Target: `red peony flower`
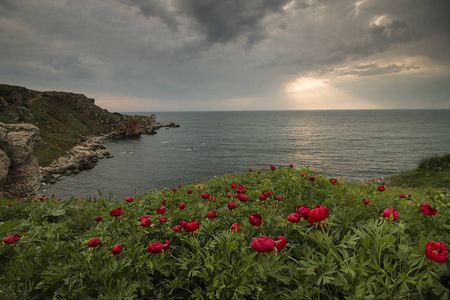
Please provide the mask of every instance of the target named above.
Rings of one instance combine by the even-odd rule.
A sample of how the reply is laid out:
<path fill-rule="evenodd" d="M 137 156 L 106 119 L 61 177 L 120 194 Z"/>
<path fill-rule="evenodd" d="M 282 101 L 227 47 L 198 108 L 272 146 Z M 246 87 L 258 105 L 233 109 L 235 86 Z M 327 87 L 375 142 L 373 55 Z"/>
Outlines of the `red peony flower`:
<path fill-rule="evenodd" d="M 162 252 L 163 248 L 163 244 L 161 242 L 157 241 L 154 242 L 150 243 L 149 243 L 147 247 L 147 250 L 152 253 L 158 253 Z"/>
<path fill-rule="evenodd" d="M 161 206 L 156 209 L 157 213 L 161 214 L 165 214 L 165 213 L 167 209 L 165 206 Z"/>
<path fill-rule="evenodd" d="M 173 227 L 173 231 L 177 232 L 181 231 L 182 227 L 180 225 L 176 225 Z"/>
<path fill-rule="evenodd" d="M 288 166 L 291 168 L 293 168 L 293 165 L 291 164 Z"/>
<path fill-rule="evenodd" d="M 5 244 L 13 244 L 17 241 L 19 240 L 19 235 L 17 234 L 13 235 L 11 235 L 5 238 L 3 241 Z"/>
<path fill-rule="evenodd" d="M 237 188 L 237 193 L 240 194 L 245 194 L 245 187 L 241 185 L 240 184 Z"/>
<path fill-rule="evenodd" d="M 174 188 L 173 186 L 172 191 L 174 191 L 175 193 L 176 189 L 175 186 Z"/>
<path fill-rule="evenodd" d="M 184 220 L 179 220 L 179 225 L 183 227 L 183 228 L 187 228 L 186 227 L 188 223 L 186 220 L 187 219 L 182 219 Z"/>
<path fill-rule="evenodd" d="M 273 171 L 277 170 L 276 169 L 276 167 L 274 166 L 270 166 L 270 169 Z"/>
<path fill-rule="evenodd" d="M 259 194 L 259 200 L 261 201 L 265 201 L 267 197 L 265 195 L 261 194 L 260 196 Z"/>
<path fill-rule="evenodd" d="M 230 228 L 230 229 L 235 231 L 238 232 L 240 231 L 240 225 L 237 223 L 233 223 Z"/>
<path fill-rule="evenodd" d="M 372 203 L 370 202 L 372 201 L 368 199 L 364 199 L 362 200 L 365 205 Z"/>
<path fill-rule="evenodd" d="M 216 215 L 215 211 L 209 211 L 207 214 L 207 218 L 211 219 L 216 218 Z"/>
<path fill-rule="evenodd" d="M 166 200 L 162 200 L 161 203 L 163 205 L 165 205 L 167 201 Z"/>
<path fill-rule="evenodd" d="M 390 207 L 385 209 L 382 214 L 383 218 L 390 218 L 391 214 L 393 217 L 394 222 L 398 217 L 398 211 L 392 206 Z"/>
<path fill-rule="evenodd" d="M 93 238 L 91 239 L 87 242 L 87 245 L 90 247 L 95 247 L 100 243 L 100 239 L 98 238 Z"/>
<path fill-rule="evenodd" d="M 312 209 L 308 208 L 306 204 L 304 204 L 300 206 L 297 205 L 296 207 L 296 211 L 301 217 L 305 219 L 309 219 L 309 215 L 311 210 Z"/>
<path fill-rule="evenodd" d="M 12 205 L 13 204 L 8 204 L 8 207 L 11 207 Z"/>
<path fill-rule="evenodd" d="M 102 221 L 102 216 L 97 216 L 95 219 L 95 221 L 100 222 L 98 221 Z"/>
<path fill-rule="evenodd" d="M 274 238 L 275 243 L 275 247 L 276 247 L 278 251 L 280 251 L 285 247 L 287 243 L 286 239 L 282 236 L 279 236 Z"/>
<path fill-rule="evenodd" d="M 152 218 L 148 215 L 144 215 L 146 216 L 142 216 L 139 218 L 139 222 L 143 221 L 141 220 L 145 218 L 149 219 Z"/>
<path fill-rule="evenodd" d="M 181 188 L 182 186 L 183 185 L 178 185 L 178 188 Z"/>
<path fill-rule="evenodd" d="M 267 198 L 271 196 L 271 192 L 268 191 L 264 191 L 262 194 Z"/>
<path fill-rule="evenodd" d="M 167 240 L 163 242 L 162 245 L 163 250 L 166 251 L 170 248 L 171 245 L 170 241 Z"/>
<path fill-rule="evenodd" d="M 123 210 L 120 206 L 119 208 L 114 208 L 110 213 L 110 215 L 114 217 L 121 216 L 123 214 Z"/>
<path fill-rule="evenodd" d="M 307 173 L 303 173 L 302 172 L 301 177 L 307 177 Z"/>
<path fill-rule="evenodd" d="M 247 200 L 247 196 L 244 194 L 239 194 L 239 197 L 238 197 L 241 202 L 246 202 Z"/>
<path fill-rule="evenodd" d="M 147 218 L 142 218 L 140 222 L 140 225 L 143 227 L 148 227 L 153 223 Z"/>
<path fill-rule="evenodd" d="M 165 216 L 160 216 L 158 219 L 159 221 L 163 223 L 167 221 L 167 217 Z"/>
<path fill-rule="evenodd" d="M 261 236 L 252 240 L 251 245 L 252 249 L 259 252 L 271 252 L 274 250 L 276 242 L 270 237 L 266 236 Z"/>
<path fill-rule="evenodd" d="M 188 189 L 187 192 L 189 194 L 193 193 L 192 192 L 192 190 Z"/>
<path fill-rule="evenodd" d="M 203 198 L 201 199 L 208 200 L 210 196 L 210 195 L 211 194 L 204 192 L 206 193 L 202 193 L 201 197 Z"/>
<path fill-rule="evenodd" d="M 301 218 L 301 216 L 297 213 L 291 213 L 287 218 L 288 221 L 293 223 L 295 222 L 299 222 Z"/>
<path fill-rule="evenodd" d="M 334 178 L 333 178 L 329 180 L 331 181 L 330 182 L 334 185 L 336 184 L 338 180 Z"/>
<path fill-rule="evenodd" d="M 235 193 L 234 198 L 238 199 L 239 198 L 239 194 L 237 193 Z"/>
<path fill-rule="evenodd" d="M 227 194 L 226 196 L 227 198 L 231 198 L 233 196 L 231 194 Z"/>
<path fill-rule="evenodd" d="M 399 194 L 399 197 L 402 198 L 406 198 L 406 195 L 402 193 L 403 194 Z"/>
<path fill-rule="evenodd" d="M 186 206 L 187 205 L 183 202 L 179 204 L 179 209 L 181 209 L 181 210 L 185 208 Z"/>
<path fill-rule="evenodd" d="M 316 177 L 315 179 L 315 176 L 310 176 L 310 178 L 309 178 L 311 182 L 315 181 Z"/>
<path fill-rule="evenodd" d="M 228 209 L 231 210 L 236 208 L 237 206 L 235 202 L 231 201 L 228 203 Z"/>
<path fill-rule="evenodd" d="M 277 196 L 274 198 L 278 201 L 282 201 L 282 197 L 278 195 L 279 196 Z"/>
<path fill-rule="evenodd" d="M 258 170 L 258 174 L 261 174 L 263 172 L 260 170 Z"/>
<path fill-rule="evenodd" d="M 122 250 L 122 246 L 120 244 L 116 244 L 112 247 L 111 252 L 115 255 L 116 255 L 120 254 Z"/>
<path fill-rule="evenodd" d="M 230 186 L 231 188 L 236 189 L 237 188 L 237 184 L 233 182 L 230 184 Z"/>
<path fill-rule="evenodd" d="M 256 226 L 260 226 L 262 224 L 263 220 L 260 214 L 254 213 L 253 213 L 249 215 L 249 221 L 251 225 Z"/>
<path fill-rule="evenodd" d="M 385 187 L 382 185 L 378 185 L 378 191 L 382 192 L 385 191 Z"/>
<path fill-rule="evenodd" d="M 430 259 L 438 263 L 443 263 L 447 260 L 448 250 L 447 252 L 445 243 L 441 242 L 442 241 L 435 242 L 433 240 L 429 241 L 428 241 L 425 247 L 425 255 Z"/>
<path fill-rule="evenodd" d="M 324 206 L 320 205 L 316 205 L 315 208 L 311 209 L 309 213 L 309 217 L 308 221 L 313 227 L 314 225 L 325 226 L 326 223 L 321 221 L 324 221 L 329 218 L 329 214 L 328 209 Z"/>
<path fill-rule="evenodd" d="M 134 201 L 134 200 L 131 196 L 127 196 L 129 197 L 126 197 L 125 201 L 130 203 Z"/>
<path fill-rule="evenodd" d="M 437 209 L 433 207 L 428 203 L 421 203 L 420 206 L 420 208 L 423 214 L 429 216 L 431 216 L 436 215 L 437 211 Z"/>
<path fill-rule="evenodd" d="M 252 172 L 252 170 L 253 169 L 249 168 L 249 172 Z"/>
<path fill-rule="evenodd" d="M 190 221 L 192 222 L 187 223 L 186 227 L 186 231 L 187 233 L 196 231 L 199 227 L 199 223 L 194 219 L 192 220 Z"/>

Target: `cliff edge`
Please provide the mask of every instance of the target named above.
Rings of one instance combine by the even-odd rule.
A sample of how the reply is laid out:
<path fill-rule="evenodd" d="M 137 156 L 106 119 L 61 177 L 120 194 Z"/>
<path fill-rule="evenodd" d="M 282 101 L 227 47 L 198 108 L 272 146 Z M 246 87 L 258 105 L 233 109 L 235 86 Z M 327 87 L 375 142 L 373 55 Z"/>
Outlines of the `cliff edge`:
<path fill-rule="evenodd" d="M 55 91 L 43 92 L 31 90 L 24 87 L 0 84 L 0 197 L 12 198 L 17 197 L 31 197 L 35 195 L 41 184 L 53 183 L 61 176 L 76 173 L 82 170 L 93 168 L 96 164 L 99 158 L 110 157 L 102 144 L 109 139 L 136 136 L 143 134 L 155 134 L 157 129 L 164 127 L 180 127 L 174 123 L 163 125 L 157 122 L 154 113 L 150 116 L 128 115 L 117 113 L 112 113 L 96 105 L 95 100 L 82 94 Z"/>
<path fill-rule="evenodd" d="M 136 136 L 142 134 L 154 134 L 158 126 L 155 115 L 148 116 L 133 116 L 110 112 L 96 105 L 94 99 L 86 97 L 85 95 L 65 92 L 40 92 L 17 86 L 0 85 L 0 122 L 11 124 L 29 123 L 39 128 L 43 143 L 37 144 L 33 153 L 38 159 L 40 166 L 46 166 L 65 154 L 76 145 L 84 141 L 88 137 L 109 134 L 113 137 L 119 137 Z"/>

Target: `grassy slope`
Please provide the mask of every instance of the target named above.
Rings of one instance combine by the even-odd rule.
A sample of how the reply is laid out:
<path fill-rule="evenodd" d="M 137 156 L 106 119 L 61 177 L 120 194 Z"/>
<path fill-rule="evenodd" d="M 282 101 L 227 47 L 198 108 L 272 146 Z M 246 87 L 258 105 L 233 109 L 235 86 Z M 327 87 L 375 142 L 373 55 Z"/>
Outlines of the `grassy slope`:
<path fill-rule="evenodd" d="M 107 132 L 106 128 L 98 123 L 98 120 L 92 119 L 84 116 L 67 105 L 58 103 L 50 103 L 41 98 L 29 105 L 37 119 L 34 125 L 38 126 L 41 130 L 41 136 L 44 143 L 36 145 L 34 153 L 38 158 L 40 165 L 46 165 L 52 161 L 55 157 L 63 155 L 66 151 L 75 145 L 78 141 L 79 136 L 94 135 Z M 49 115 L 70 115 L 70 118 L 66 118 L 66 121 L 56 118 L 49 118 Z"/>
<path fill-rule="evenodd" d="M 54 292 L 68 293 L 70 297 L 109 296 L 126 292 L 120 283 L 126 281 L 123 286 L 139 285 L 146 298 L 168 297 L 189 298 L 190 294 L 181 288 L 186 287 L 202 289 L 199 293 L 215 295 L 214 282 L 223 280 L 221 299 L 231 299 L 234 291 L 241 291 L 241 299 L 256 299 L 254 293 L 261 293 L 259 299 L 330 299 L 333 294 L 338 299 L 365 299 L 376 294 L 379 299 L 420 299 L 416 287 L 425 295 L 425 299 L 444 299 L 447 295 L 436 279 L 445 266 L 425 259 L 423 248 L 428 239 L 449 241 L 448 230 L 442 230 L 448 211 L 448 194 L 427 193 L 422 188 L 388 187 L 385 192 L 378 192 L 376 186 L 342 182 L 334 186 L 323 176 L 317 174 L 314 182 L 299 175 L 303 172 L 313 175 L 312 170 L 279 168 L 275 172 L 269 171 L 225 175 L 203 182 L 180 187 L 174 192 L 168 189 L 163 193 L 152 191 L 133 203 L 103 199 L 99 202 L 76 199 L 58 202 L 53 197 L 49 200 L 35 202 L 7 201 L 0 200 L 0 223 L 1 237 L 16 233 L 22 236 L 16 247 L 21 256 L 16 255 L 10 247 L 0 248 L 0 277 L 13 281 L 22 291 L 31 280 L 35 285 L 30 295 L 51 298 Z M 288 214 L 295 211 L 295 206 L 304 203 L 311 207 L 319 203 L 327 206 L 331 216 L 330 237 L 337 246 L 333 248 L 320 230 L 313 230 L 305 219 L 294 225 L 285 220 Z M 289 243 L 276 260 L 269 255 L 258 255 L 249 248 L 250 240 L 261 234 L 271 236 L 284 235 Z M 246 203 L 239 203 L 236 210 L 228 211 L 226 194 L 235 191 L 230 188 L 230 182 L 243 184 L 249 198 Z M 200 224 L 200 234 L 194 238 L 184 233 L 175 233 L 170 230 L 181 218 L 196 219 Z M 144 248 L 150 241 L 170 239 L 173 245 L 166 256 L 149 254 Z M 399 210 L 400 219 L 390 224 L 377 223 L 383 209 L 392 205 Z M 423 216 L 417 206 L 422 202 L 428 202 L 438 208 L 438 216 Z M 260 193 L 266 189 L 284 197 L 282 203 L 273 200 L 255 201 Z M 167 225 L 158 222 L 155 208 L 160 206 L 163 199 L 167 201 Z M 254 229 L 248 222 L 248 215 L 255 212 L 262 213 L 264 220 L 263 226 Z M 137 222 L 138 217 L 149 213 L 154 226 L 144 230 Z M 103 237 L 100 246 L 93 251 L 87 250 L 86 241 L 93 237 Z M 111 246 L 117 243 L 123 244 L 124 250 L 116 261 L 109 253 Z M 115 220 L 108 214 L 115 206 L 123 206 L 125 213 Z M 342 255 L 347 255 L 354 273 L 345 272 L 346 265 L 337 262 Z M 203 203 L 199 195 L 203 192 L 208 192 L 216 197 L 217 201 Z M 344 239 L 357 231 L 362 235 L 344 247 Z M 199 280 L 205 262 L 215 271 Z M 242 228 L 239 234 L 230 233 L 228 227 L 238 221 Z M 204 217 L 210 208 L 217 212 L 217 219 L 208 220 Z M 375 258 L 381 243 L 389 245 L 383 250 L 383 260 Z M 141 272 L 135 268 L 150 261 L 152 265 Z M 110 261 L 118 263 L 113 272 L 109 272 L 108 265 Z M 412 194 L 412 199 L 399 199 L 399 193 Z M 96 278 L 90 279 L 70 275 L 82 273 Z M 366 206 L 361 203 L 362 198 L 370 198 L 372 203 Z M 327 273 L 331 284 L 320 283 Z M 93 220 L 98 214 L 104 217 L 99 224 Z M 186 209 L 178 210 L 179 202 L 186 202 Z M 227 254 L 233 261 L 233 267 L 227 266 Z M 5 289 L 6 296 L 18 293 Z M 137 292 L 130 290 L 130 300 Z M 396 285 L 391 284 L 386 278 L 392 278 Z M 237 275 L 226 275 L 236 269 Z M 294 264 L 300 260 L 305 266 Z M 185 192 L 189 189 L 193 190 L 192 195 Z M 197 276 L 190 272 L 198 269 Z M 6 207 L 7 203 L 13 203 L 12 207 Z M 95 275 L 103 271 L 106 275 Z M 27 265 L 27 272 L 21 267 Z M 241 290 L 234 289 L 233 283 Z M 371 280 L 378 276 L 379 281 Z"/>
<path fill-rule="evenodd" d="M 415 187 L 422 188 L 433 187 L 450 189 L 450 153 L 439 156 L 432 156 L 421 161 L 416 169 L 406 171 L 391 177 L 391 183 L 396 186 Z"/>
<path fill-rule="evenodd" d="M 100 121 L 112 114 L 99 107 L 95 107 L 92 117 L 86 117 L 69 105 L 61 101 L 50 100 L 49 93 L 30 90 L 22 87 L 5 85 L 0 85 L 0 97 L 4 98 L 8 103 L 6 107 L 0 104 L 0 122 L 7 123 L 30 123 L 40 128 L 43 143 L 36 145 L 34 154 L 38 159 L 40 165 L 47 165 L 56 158 L 64 154 L 68 150 L 78 143 L 80 136 L 95 135 L 108 132 L 106 125 Z M 13 94 L 15 93 L 21 95 L 23 100 L 22 104 L 15 101 Z M 71 95 L 69 92 L 64 94 Z"/>

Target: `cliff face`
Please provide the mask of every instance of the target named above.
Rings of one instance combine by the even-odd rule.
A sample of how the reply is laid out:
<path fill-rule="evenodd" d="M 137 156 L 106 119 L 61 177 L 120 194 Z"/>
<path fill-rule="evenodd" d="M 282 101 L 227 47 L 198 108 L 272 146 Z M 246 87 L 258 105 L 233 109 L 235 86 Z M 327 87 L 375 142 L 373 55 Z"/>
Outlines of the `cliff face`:
<path fill-rule="evenodd" d="M 114 137 L 136 136 L 142 134 L 154 134 L 156 126 L 156 116 L 132 116 L 115 113 L 111 113 L 95 104 L 95 100 L 80 94 L 61 92 L 44 92 L 34 91 L 21 87 L 5 85 L 0 85 L 0 122 L 9 123 L 29 123 L 37 126 L 40 130 L 43 143 L 37 145 L 34 154 L 39 160 L 41 166 L 48 165 L 57 158 L 66 155 L 66 152 L 82 141 L 85 137 L 103 134 L 110 134 Z"/>
<path fill-rule="evenodd" d="M 157 122 L 154 113 L 150 117 L 142 116 L 134 116 L 112 113 L 95 105 L 95 100 L 84 95 L 64 92 L 42 92 L 30 90 L 23 87 L 4 85 L 0 85 L 0 197 L 32 197 L 37 191 L 41 184 L 53 183 L 61 176 L 76 173 L 82 170 L 93 168 L 100 158 L 112 158 L 102 144 L 109 138 L 117 138 L 147 134 L 155 134 L 157 129 L 164 126 L 171 127 L 180 127 L 174 123 L 163 125 Z"/>
<path fill-rule="evenodd" d="M 0 122 L 0 197 L 10 198 L 21 197 L 31 197 L 35 195 L 40 185 L 40 176 L 37 158 L 32 155 L 33 149 L 36 143 L 40 142 L 39 128 L 30 124 L 5 124 Z"/>

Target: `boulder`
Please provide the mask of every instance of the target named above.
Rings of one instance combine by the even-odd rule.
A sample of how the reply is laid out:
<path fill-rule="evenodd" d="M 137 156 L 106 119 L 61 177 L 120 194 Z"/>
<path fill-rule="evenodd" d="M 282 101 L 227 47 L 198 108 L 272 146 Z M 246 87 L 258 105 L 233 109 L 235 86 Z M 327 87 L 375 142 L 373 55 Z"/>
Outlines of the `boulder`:
<path fill-rule="evenodd" d="M 9 168 L 11 164 L 11 162 L 6 153 L 2 150 L 0 150 L 0 181 L 5 178 L 8 173 Z"/>
<path fill-rule="evenodd" d="M 31 154 L 33 152 L 34 146 L 36 143 L 41 141 L 40 136 L 40 132 L 39 128 L 33 125 L 29 124 L 5 124 L 0 122 L 0 140 L 2 140 L 5 146 L 10 149 L 9 157 L 12 164 L 20 164 L 24 162 Z"/>
<path fill-rule="evenodd" d="M 17 198 L 15 197 L 27 198 L 35 196 L 40 186 L 40 176 L 38 164 L 38 160 L 33 156 L 29 156 L 24 162 L 18 165 L 12 165 L 9 169 L 8 175 L 4 179 L 0 181 L 0 197 L 9 198 Z"/>
<path fill-rule="evenodd" d="M 30 124 L 8 124 L 0 123 L 0 145 L 3 150 L 0 150 L 0 197 L 9 198 L 21 197 L 22 198 L 33 197 L 37 192 L 40 186 L 40 174 L 37 159 L 31 155 L 35 144 L 41 141 L 39 133 L 39 129 L 35 126 Z"/>

